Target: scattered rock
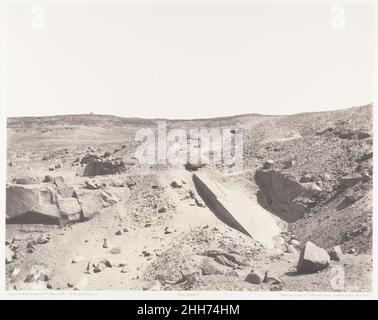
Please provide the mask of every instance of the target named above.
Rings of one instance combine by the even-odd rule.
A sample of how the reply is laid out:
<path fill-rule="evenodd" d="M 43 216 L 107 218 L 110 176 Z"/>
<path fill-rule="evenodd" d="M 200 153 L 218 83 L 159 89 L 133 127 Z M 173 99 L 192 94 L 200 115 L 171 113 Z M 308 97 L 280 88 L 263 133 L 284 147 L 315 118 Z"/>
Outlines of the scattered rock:
<path fill-rule="evenodd" d="M 96 182 L 87 180 L 86 182 L 85 180 L 85 188 L 90 190 L 94 190 L 99 189 L 99 185 Z"/>
<path fill-rule="evenodd" d="M 312 182 L 314 181 L 314 177 L 310 174 L 306 174 L 308 173 L 305 174 L 304 173 L 300 179 L 300 182 L 303 183 L 307 183 Z"/>
<path fill-rule="evenodd" d="M 263 169 L 269 169 L 273 168 L 273 167 L 275 164 L 276 163 L 272 160 L 269 160 L 265 161 L 263 165 Z"/>
<path fill-rule="evenodd" d="M 103 246 L 102 247 L 106 249 L 110 246 L 109 245 L 107 239 L 104 239 Z"/>
<path fill-rule="evenodd" d="M 120 200 L 116 195 L 111 193 L 110 191 L 106 190 L 100 190 L 100 194 L 103 200 L 109 205 L 113 205 L 119 202 Z"/>
<path fill-rule="evenodd" d="M 354 175 L 352 175 L 344 177 L 341 178 L 340 182 L 340 186 L 346 188 L 348 188 L 356 184 L 362 180 L 362 176 L 358 174 Z"/>
<path fill-rule="evenodd" d="M 126 185 L 127 185 L 127 187 L 131 190 L 135 185 L 136 187 L 136 182 L 134 181 L 128 181 Z"/>
<path fill-rule="evenodd" d="M 58 188 L 62 188 L 66 187 L 66 185 L 63 177 L 62 176 L 58 176 L 54 178 L 54 183 Z"/>
<path fill-rule="evenodd" d="M 19 268 L 14 268 L 11 275 L 11 280 L 14 281 L 17 277 L 21 271 L 21 269 Z"/>
<path fill-rule="evenodd" d="M 333 128 L 331 127 L 327 127 L 325 128 L 324 128 L 316 132 L 316 135 L 320 135 L 324 134 L 328 132 L 332 132 L 333 130 Z"/>
<path fill-rule="evenodd" d="M 45 236 L 41 235 L 36 239 L 36 243 L 39 244 L 46 244 L 49 240 L 49 238 Z"/>
<path fill-rule="evenodd" d="M 57 169 L 62 168 L 63 167 L 62 163 L 59 163 L 55 165 L 54 168 Z"/>
<path fill-rule="evenodd" d="M 30 185 L 37 184 L 41 181 L 36 177 L 23 177 L 21 178 L 14 178 L 13 181 L 14 183 L 22 185 Z"/>
<path fill-rule="evenodd" d="M 111 156 L 111 152 L 110 151 L 106 151 L 102 156 L 104 158 L 110 157 Z"/>
<path fill-rule="evenodd" d="M 216 266 L 212 264 L 210 260 L 206 259 L 204 259 L 200 267 L 203 275 L 220 275 L 224 273 L 216 267 Z"/>
<path fill-rule="evenodd" d="M 285 170 L 286 169 L 293 167 L 295 165 L 295 161 L 293 160 L 286 160 L 288 161 L 284 161 L 283 165 Z"/>
<path fill-rule="evenodd" d="M 143 286 L 143 290 L 148 291 L 160 291 L 161 289 L 161 285 L 159 281 L 157 280 L 149 282 Z"/>
<path fill-rule="evenodd" d="M 186 170 L 191 171 L 199 171 L 197 170 L 205 166 L 207 164 L 200 164 L 186 163 L 184 166 Z"/>
<path fill-rule="evenodd" d="M 305 190 L 305 195 L 309 196 L 307 197 L 312 197 L 322 192 L 324 190 L 314 182 L 307 182 L 305 183 L 301 183 Z"/>
<path fill-rule="evenodd" d="M 326 250 L 317 246 L 313 242 L 308 241 L 302 249 L 297 266 L 297 273 L 314 273 L 320 271 L 324 269 L 328 266 L 330 262 L 330 258 Z"/>
<path fill-rule="evenodd" d="M 195 200 L 195 204 L 199 207 L 203 207 L 202 208 L 206 207 L 205 203 L 198 197 L 195 197 L 194 200 Z"/>
<path fill-rule="evenodd" d="M 101 264 L 109 268 L 112 268 L 112 265 L 109 260 L 105 259 L 103 259 L 98 263 Z"/>
<path fill-rule="evenodd" d="M 27 249 L 31 249 L 33 250 L 35 249 L 35 245 L 37 244 L 35 240 L 30 240 L 29 242 L 28 240 L 26 247 Z"/>
<path fill-rule="evenodd" d="M 75 264 L 83 260 L 81 257 L 77 257 L 73 259 L 72 259 L 71 263 L 74 264 Z"/>
<path fill-rule="evenodd" d="M 166 212 L 166 208 L 162 207 L 164 208 L 160 208 L 158 211 L 158 213 L 165 213 Z"/>
<path fill-rule="evenodd" d="M 264 274 L 257 270 L 252 269 L 250 273 L 249 273 L 245 279 L 245 281 L 246 281 L 252 284 L 260 284 L 263 280 L 265 276 Z"/>
<path fill-rule="evenodd" d="M 11 249 L 7 246 L 6 245 L 5 258 L 5 263 L 8 264 L 12 262 L 13 260 L 13 253 Z"/>
<path fill-rule="evenodd" d="M 119 230 L 118 229 L 115 233 L 115 235 L 122 235 L 122 232 Z"/>
<path fill-rule="evenodd" d="M 54 166 L 50 166 L 49 169 L 50 171 L 54 171 L 55 169 L 55 167 Z"/>
<path fill-rule="evenodd" d="M 232 271 L 227 271 L 225 274 L 225 276 L 234 277 L 238 277 L 240 276 L 238 272 L 235 270 L 230 270 Z"/>
<path fill-rule="evenodd" d="M 328 251 L 329 257 L 330 255 L 330 260 L 337 261 L 342 261 L 343 255 L 343 254 L 342 250 L 340 246 L 336 246 L 332 248 Z"/>
<path fill-rule="evenodd" d="M 53 181 L 53 177 L 50 175 L 46 175 L 44 178 L 43 182 L 52 182 Z"/>
<path fill-rule="evenodd" d="M 148 252 L 144 250 L 143 249 L 142 254 L 144 257 L 149 257 L 151 254 Z"/>
<path fill-rule="evenodd" d="M 300 242 L 299 241 L 295 239 L 291 239 L 289 242 L 289 244 L 295 247 L 300 247 Z"/>
<path fill-rule="evenodd" d="M 373 151 L 369 152 L 368 152 L 363 155 L 360 159 L 360 161 L 365 161 L 372 158 L 373 156 Z"/>
<path fill-rule="evenodd" d="M 171 227 L 167 226 L 164 230 L 164 234 L 170 234 L 174 232 L 174 231 Z"/>
<path fill-rule="evenodd" d="M 35 265 L 33 266 L 32 266 L 25 280 L 26 283 L 32 283 L 37 284 L 41 282 L 46 282 L 49 280 L 48 273 L 47 269 L 44 266 L 40 265 Z"/>
<path fill-rule="evenodd" d="M 172 188 L 180 188 L 183 186 L 179 184 L 175 181 L 172 181 L 170 185 Z"/>
<path fill-rule="evenodd" d="M 276 274 L 271 271 L 265 271 L 264 279 L 263 281 L 264 283 L 277 284 L 281 283 L 281 282 Z"/>
<path fill-rule="evenodd" d="M 113 248 L 112 248 L 110 252 L 112 253 L 110 254 L 120 254 L 121 252 L 121 248 L 119 247 L 115 247 Z"/>
<path fill-rule="evenodd" d="M 357 201 L 363 197 L 364 195 L 364 193 L 362 192 L 356 192 L 352 190 L 350 190 L 344 195 L 345 201 L 350 204 L 351 204 Z"/>

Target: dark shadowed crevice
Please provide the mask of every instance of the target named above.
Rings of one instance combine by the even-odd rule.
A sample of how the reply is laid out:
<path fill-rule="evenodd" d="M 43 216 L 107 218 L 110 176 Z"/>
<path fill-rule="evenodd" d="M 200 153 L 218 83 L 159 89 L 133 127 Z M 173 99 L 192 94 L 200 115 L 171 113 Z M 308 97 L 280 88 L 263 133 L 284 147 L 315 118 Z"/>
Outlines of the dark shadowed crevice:
<path fill-rule="evenodd" d="M 38 213 L 32 212 L 27 212 L 25 213 L 17 216 L 6 220 L 7 225 L 8 224 L 36 224 L 55 225 L 60 225 L 60 222 L 58 217 L 54 217 Z"/>

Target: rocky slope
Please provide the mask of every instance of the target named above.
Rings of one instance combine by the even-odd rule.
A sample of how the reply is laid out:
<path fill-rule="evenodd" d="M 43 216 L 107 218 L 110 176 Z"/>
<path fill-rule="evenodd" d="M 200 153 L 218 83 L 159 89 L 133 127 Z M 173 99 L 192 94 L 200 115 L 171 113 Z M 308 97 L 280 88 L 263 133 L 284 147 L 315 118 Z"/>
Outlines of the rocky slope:
<path fill-rule="evenodd" d="M 205 166 L 197 171 L 209 174 L 222 192 L 228 192 L 227 200 L 235 203 L 216 203 L 231 212 L 245 203 L 254 203 L 242 209 L 257 222 L 270 221 L 280 227 L 282 232 L 274 248 L 268 248 L 249 235 L 217 218 L 217 211 L 193 182 L 193 173 L 180 165 L 141 165 L 135 158 L 135 150 L 138 145 L 134 138 L 137 130 L 144 127 L 156 128 L 157 120 L 133 119 L 95 115 L 79 115 L 36 118 L 13 118 L 8 120 L 6 262 L 7 289 L 11 290 L 30 289 L 81 290 L 100 289 L 197 290 L 362 291 L 371 290 L 372 204 L 372 105 L 329 112 L 279 116 L 246 115 L 227 118 L 191 120 L 168 120 L 168 128 L 213 128 L 244 129 L 244 169 L 237 175 L 224 175 L 222 168 Z M 332 250 L 338 245 L 344 253 L 337 260 Z M 318 273 L 305 273 L 300 266 L 309 266 Z M 238 192 L 249 199 L 236 204 Z M 257 213 L 272 216 L 268 219 L 257 219 Z M 342 277 L 341 286 L 336 283 L 338 278 Z"/>

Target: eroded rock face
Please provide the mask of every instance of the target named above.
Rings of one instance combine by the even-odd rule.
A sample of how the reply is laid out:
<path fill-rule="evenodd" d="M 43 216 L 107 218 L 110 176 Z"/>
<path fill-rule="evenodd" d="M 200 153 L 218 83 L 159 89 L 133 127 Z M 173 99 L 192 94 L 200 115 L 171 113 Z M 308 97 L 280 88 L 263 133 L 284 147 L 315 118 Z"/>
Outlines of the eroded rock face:
<path fill-rule="evenodd" d="M 305 186 L 299 182 L 293 177 L 280 171 L 272 170 L 257 170 L 255 177 L 256 181 L 260 187 L 259 198 L 260 202 L 266 207 L 278 213 L 285 220 L 292 222 L 303 217 L 308 207 L 308 199 L 314 193 L 312 186 Z"/>
<path fill-rule="evenodd" d="M 308 273 L 314 273 L 320 271 L 324 269 L 329 265 L 330 261 L 330 257 L 326 250 L 317 246 L 313 242 L 308 241 L 304 247 L 302 248 L 301 252 L 297 266 L 297 272 L 305 274 Z"/>

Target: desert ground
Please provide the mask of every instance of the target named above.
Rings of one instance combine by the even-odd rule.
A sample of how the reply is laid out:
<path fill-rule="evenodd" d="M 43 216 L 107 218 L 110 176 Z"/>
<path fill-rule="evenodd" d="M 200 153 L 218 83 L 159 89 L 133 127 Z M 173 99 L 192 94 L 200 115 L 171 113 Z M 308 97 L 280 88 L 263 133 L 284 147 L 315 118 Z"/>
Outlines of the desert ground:
<path fill-rule="evenodd" d="M 228 130 L 243 129 L 243 169 L 235 174 L 225 174 L 222 165 L 142 164 L 134 154 L 140 142 L 135 141 L 136 131 L 145 128 L 156 128 L 158 120 L 141 119 L 89 114 L 64 116 L 8 118 L 7 127 L 6 262 L 6 290 L 205 290 L 371 292 L 372 254 L 372 186 L 373 162 L 372 104 L 329 112 L 307 113 L 283 116 L 269 116 L 253 114 L 222 118 L 189 120 L 167 120 L 168 129 L 218 128 Z"/>

